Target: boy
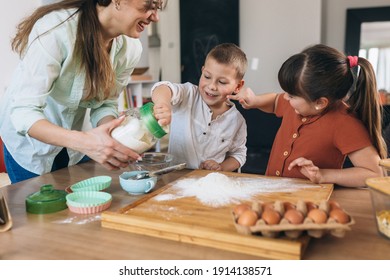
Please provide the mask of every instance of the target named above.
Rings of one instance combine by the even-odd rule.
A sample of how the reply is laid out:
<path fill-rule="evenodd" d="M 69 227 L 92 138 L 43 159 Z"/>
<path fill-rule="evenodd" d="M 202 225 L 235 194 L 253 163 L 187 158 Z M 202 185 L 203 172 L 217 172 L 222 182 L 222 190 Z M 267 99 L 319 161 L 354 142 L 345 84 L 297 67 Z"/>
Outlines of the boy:
<path fill-rule="evenodd" d="M 245 83 L 243 79 L 247 65 L 246 54 L 236 45 L 229 43 L 224 43 L 213 48 L 207 56 L 202 71 L 198 86 L 190 83 L 178 84 L 163 81 L 155 84 L 152 89 L 152 100 L 154 104 L 154 114 L 161 125 L 171 124 L 169 144 L 168 151 L 173 154 L 178 162 L 186 162 L 188 168 L 224 171 L 234 171 L 241 167 L 246 161 L 246 141 L 247 133 L 245 120 L 236 108 L 234 104 L 227 99 L 227 95 L 238 93 Z"/>

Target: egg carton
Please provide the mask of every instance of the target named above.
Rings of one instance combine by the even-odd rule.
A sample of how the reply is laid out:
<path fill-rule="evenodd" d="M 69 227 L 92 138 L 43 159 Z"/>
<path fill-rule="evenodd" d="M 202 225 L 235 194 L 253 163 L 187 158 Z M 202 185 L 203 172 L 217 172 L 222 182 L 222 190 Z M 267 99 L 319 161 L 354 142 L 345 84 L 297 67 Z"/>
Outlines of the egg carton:
<path fill-rule="evenodd" d="M 239 233 L 250 235 L 260 235 L 273 238 L 279 237 L 284 235 L 291 239 L 295 239 L 305 234 L 315 238 L 320 238 L 328 234 L 341 238 L 345 236 L 346 231 L 349 231 L 351 225 L 355 224 L 354 220 L 342 207 L 336 207 L 342 210 L 348 215 L 349 221 L 343 224 L 338 222 L 337 220 L 329 216 L 329 214 L 332 209 L 332 201 L 322 201 L 317 204 L 317 203 L 300 200 L 295 204 L 289 202 L 277 201 L 271 203 L 257 202 L 253 202 L 250 208 L 256 212 L 258 218 L 256 222 L 253 226 L 245 226 L 237 223 L 238 217 L 233 211 L 232 213 L 235 227 Z M 303 222 L 299 224 L 291 224 L 284 216 L 286 203 L 291 205 L 303 214 L 304 218 Z M 280 214 L 281 218 L 278 224 L 268 225 L 261 217 L 266 205 L 268 207 L 270 206 Z M 326 222 L 322 223 L 315 223 L 311 218 L 307 216 L 309 211 L 308 206 L 309 204 L 326 212 L 327 216 Z"/>

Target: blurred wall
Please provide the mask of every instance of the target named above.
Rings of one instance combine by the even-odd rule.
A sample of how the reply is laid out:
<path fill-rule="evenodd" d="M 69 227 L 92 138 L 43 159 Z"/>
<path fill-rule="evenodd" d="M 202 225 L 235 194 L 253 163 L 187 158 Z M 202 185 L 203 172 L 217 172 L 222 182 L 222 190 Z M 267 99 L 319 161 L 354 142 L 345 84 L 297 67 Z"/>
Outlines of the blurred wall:
<path fill-rule="evenodd" d="M 28 15 L 37 7 L 41 4 L 41 0 L 14 0 L 10 1 L 5 1 L 2 6 L 0 10 L 0 36 L 1 40 L 0 49 L 0 99 L 8 84 L 11 79 L 11 76 L 18 61 L 18 56 L 12 52 L 11 48 L 10 43 L 16 31 L 16 27 L 20 20 Z"/>

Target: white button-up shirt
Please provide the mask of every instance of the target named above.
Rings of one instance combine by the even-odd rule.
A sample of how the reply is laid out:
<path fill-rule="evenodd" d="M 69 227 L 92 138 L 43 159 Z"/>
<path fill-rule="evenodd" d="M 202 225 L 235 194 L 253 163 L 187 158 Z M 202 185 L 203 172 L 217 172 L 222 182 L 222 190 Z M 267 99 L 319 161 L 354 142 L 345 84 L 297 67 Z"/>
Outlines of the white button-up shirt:
<path fill-rule="evenodd" d="M 164 81 L 155 84 L 152 89 L 162 84 L 169 86 L 172 92 L 172 101 L 171 99 L 173 113 L 170 131 L 168 151 L 173 154 L 176 162 L 186 162 L 189 169 L 199 169 L 199 165 L 206 160 L 213 160 L 219 163 L 223 162 L 227 156 L 235 158 L 242 166 L 246 160 L 246 145 L 247 129 L 245 120 L 234 105 L 227 111 L 212 121 L 212 111 L 203 100 L 200 94 L 197 86 L 190 83 L 177 84 Z"/>
<path fill-rule="evenodd" d="M 70 130 L 81 130 L 87 108 L 91 108 L 90 118 L 93 128 L 104 117 L 109 115 L 118 116 L 117 101 L 119 94 L 129 82 L 131 73 L 138 62 L 142 52 L 140 40 L 122 36 L 114 38 L 110 53 L 111 60 L 116 77 L 115 87 L 112 91 L 110 99 L 100 102 L 94 100 L 82 101 L 85 91 L 85 71 L 79 67 L 79 59 L 75 57 L 74 48 L 79 17 L 75 9 L 69 9 L 52 12 L 36 22 L 30 34 L 27 50 L 16 69 L 11 82 L 1 102 L 0 109 L 1 116 L 0 123 L 0 134 L 5 145 L 12 155 L 16 162 L 24 168 L 34 173 L 39 174 L 50 172 L 55 156 L 61 151 L 62 147 L 52 146 L 29 137 L 28 132 L 31 126 L 39 120 L 46 119 L 57 125 Z M 76 164 L 84 155 L 78 152 L 68 149 L 70 166 Z"/>

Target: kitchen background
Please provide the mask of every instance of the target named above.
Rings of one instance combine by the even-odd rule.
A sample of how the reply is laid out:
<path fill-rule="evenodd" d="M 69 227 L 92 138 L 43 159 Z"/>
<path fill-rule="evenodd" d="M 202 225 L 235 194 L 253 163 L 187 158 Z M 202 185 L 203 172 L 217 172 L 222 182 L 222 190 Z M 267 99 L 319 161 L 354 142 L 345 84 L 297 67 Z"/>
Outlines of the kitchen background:
<path fill-rule="evenodd" d="M 344 51 L 346 23 L 346 10 L 352 8 L 360 8 L 390 6 L 390 0 L 265 0 L 240 0 L 238 4 L 238 21 L 239 45 L 247 54 L 249 61 L 249 67 L 245 78 L 246 84 L 259 93 L 279 90 L 277 79 L 277 72 L 283 61 L 293 54 L 300 51 L 306 46 L 317 43 L 324 43 Z M 149 34 L 144 33 L 143 41 L 147 43 L 146 34 L 159 41 L 151 41 L 151 47 L 145 46 L 144 58 L 139 64 L 148 64 L 149 69 L 147 73 L 151 75 L 153 80 L 162 79 L 181 83 L 180 38 L 180 0 L 169 0 L 167 9 L 160 13 L 160 22 L 155 26 L 149 28 Z M 0 81 L 0 95 L 2 95 L 10 80 L 18 58 L 10 49 L 10 40 L 14 33 L 16 24 L 38 6 L 54 0 L 14 0 L 3 3 L 0 13 L 0 34 L 1 38 L 0 51 L 1 70 Z M 390 30 L 388 29 L 381 34 L 388 34 L 385 43 L 390 48 Z M 217 17 L 224 9 L 213 9 Z M 199 8 L 207 11 L 207 6 Z M 213 25 L 213 21 L 208 24 Z M 385 28 L 389 28 L 388 24 Z"/>

